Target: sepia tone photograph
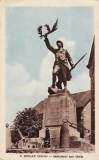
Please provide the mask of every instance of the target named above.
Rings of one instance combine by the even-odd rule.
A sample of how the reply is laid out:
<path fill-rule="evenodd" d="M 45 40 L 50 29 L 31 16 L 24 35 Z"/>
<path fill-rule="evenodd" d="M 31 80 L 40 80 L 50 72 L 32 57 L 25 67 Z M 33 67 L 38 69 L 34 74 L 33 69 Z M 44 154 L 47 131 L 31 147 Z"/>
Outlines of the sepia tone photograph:
<path fill-rule="evenodd" d="M 84 158 L 83 154 L 95 154 L 95 140 L 96 136 L 95 131 L 95 100 L 96 96 L 95 91 L 96 87 L 95 82 L 95 37 L 96 39 L 94 21 L 94 6 L 83 6 L 79 5 L 75 6 L 40 6 L 11 6 L 9 5 L 5 7 L 5 125 L 5 151 L 6 155 L 12 154 L 16 154 L 26 158 L 26 157 L 47 158 L 64 158 L 71 159 L 75 158 L 80 159 Z M 80 153 L 75 155 L 74 153 Z"/>

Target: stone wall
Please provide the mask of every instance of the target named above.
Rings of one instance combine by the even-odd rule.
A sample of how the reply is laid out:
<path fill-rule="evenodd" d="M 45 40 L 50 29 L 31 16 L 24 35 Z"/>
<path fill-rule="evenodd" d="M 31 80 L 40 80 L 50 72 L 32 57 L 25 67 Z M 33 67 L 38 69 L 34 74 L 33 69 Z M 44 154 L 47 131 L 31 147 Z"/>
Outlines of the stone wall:
<path fill-rule="evenodd" d="M 91 129 L 91 102 L 89 102 L 84 108 L 83 110 L 84 114 L 84 124 L 85 128 L 89 129 L 90 131 Z"/>
<path fill-rule="evenodd" d="M 6 128 L 6 149 L 11 149 L 12 145 L 11 138 L 11 133 L 9 128 L 10 127 Z"/>
<path fill-rule="evenodd" d="M 89 60 L 87 67 L 89 70 L 89 74 L 91 81 L 91 130 L 94 131 L 95 131 L 95 38 L 94 36 L 93 43 L 91 49 Z M 94 144 L 95 144 L 95 133 L 92 132 L 91 135 L 91 143 Z"/>

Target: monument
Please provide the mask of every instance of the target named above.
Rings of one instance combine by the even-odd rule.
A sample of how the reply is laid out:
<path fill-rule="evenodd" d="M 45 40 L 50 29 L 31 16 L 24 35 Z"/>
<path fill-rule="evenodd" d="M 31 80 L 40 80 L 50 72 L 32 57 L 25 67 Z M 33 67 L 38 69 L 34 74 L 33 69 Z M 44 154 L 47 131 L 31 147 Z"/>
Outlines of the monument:
<path fill-rule="evenodd" d="M 51 30 L 49 26 L 46 23 L 45 27 L 47 28 L 48 32 L 43 35 L 42 32 L 42 26 L 39 26 L 38 31 L 39 36 L 40 34 L 40 38 L 44 38 L 45 43 L 47 47 L 50 51 L 54 53 L 55 57 L 55 61 L 53 66 L 52 79 L 52 83 L 51 87 L 48 87 L 49 96 L 44 101 L 43 123 L 43 129 L 39 131 L 39 136 L 41 137 L 43 131 L 47 129 L 48 133 L 49 131 L 48 138 L 45 138 L 45 139 L 47 143 L 47 147 L 58 148 L 80 147 L 89 144 L 80 138 L 80 134 L 77 130 L 76 108 L 76 103 L 74 99 L 72 98 L 70 93 L 67 89 L 67 81 L 70 81 L 72 77 L 71 74 L 71 70 L 75 68 L 75 66 L 83 59 L 86 54 L 74 65 L 74 64 L 68 50 L 63 48 L 63 44 L 59 39 L 56 43 L 58 48 L 56 49 L 52 46 L 51 45 L 48 39 L 48 34 L 52 33 L 53 32 L 57 29 L 58 19 L 53 26 Z M 56 75 L 58 79 L 58 82 L 56 82 Z M 70 70 L 69 67 L 68 63 L 70 64 L 71 68 Z M 62 82 L 64 87 L 62 90 Z"/>
<path fill-rule="evenodd" d="M 21 139 L 17 141 L 15 145 L 17 149 L 26 149 L 49 148 L 53 149 L 66 148 L 78 148 L 83 147 L 88 148 L 92 147 L 88 140 L 83 140 L 85 139 L 80 138 L 80 132 L 77 131 L 77 125 L 76 106 L 76 102 L 71 95 L 67 88 L 67 81 L 70 81 L 72 77 L 71 74 L 71 70 L 75 68 L 78 63 L 83 59 L 86 54 L 75 64 L 74 64 L 72 59 L 68 51 L 63 46 L 63 42 L 59 41 L 59 40 L 56 42 L 57 46 L 56 50 L 53 46 L 51 46 L 47 35 L 57 30 L 58 20 L 57 20 L 53 26 L 51 30 L 49 26 L 46 23 L 45 28 L 46 26 L 48 32 L 43 35 L 42 32 L 42 26 L 39 26 L 38 31 L 39 36 L 40 34 L 40 38 L 44 38 L 45 43 L 47 47 L 55 56 L 55 61 L 53 66 L 52 77 L 52 84 L 48 89 L 48 94 L 49 92 L 48 98 L 44 99 L 43 108 L 44 106 L 43 115 L 42 128 L 39 132 L 39 137 L 35 137 L 23 136 L 18 127 L 17 129 Z M 9 129 L 7 125 L 6 131 L 7 135 L 6 140 L 6 147 L 7 149 L 11 149 L 12 144 L 11 139 L 11 134 Z M 69 63 L 71 67 L 69 70 Z M 58 80 L 56 83 L 56 76 Z M 63 84 L 63 89 L 62 86 L 62 82 Z M 31 129 L 31 127 L 27 129 Z"/>
<path fill-rule="evenodd" d="M 71 70 L 75 68 L 75 66 L 83 59 L 86 54 L 74 65 L 73 61 L 68 51 L 68 50 L 63 48 L 63 42 L 59 40 L 57 42 L 56 40 L 57 48 L 54 48 L 50 43 L 48 38 L 48 34 L 50 34 L 58 29 L 57 27 L 58 23 L 58 18 L 55 23 L 52 28 L 51 30 L 48 24 L 45 25 L 45 28 L 46 26 L 48 32 L 43 35 L 42 32 L 42 26 L 39 26 L 37 30 L 39 35 L 40 35 L 40 38 L 43 38 L 44 36 L 44 40 L 47 47 L 55 56 L 55 61 L 53 66 L 52 77 L 52 83 L 51 87 L 48 88 L 49 95 L 50 94 L 52 94 L 57 93 L 58 89 L 62 89 L 62 82 L 65 90 L 67 89 L 67 81 L 70 81 L 72 77 L 71 74 Z M 58 78 L 58 82 L 56 82 L 56 77 Z M 69 69 L 69 64 L 71 67 L 71 69 Z"/>
<path fill-rule="evenodd" d="M 51 45 L 48 39 L 48 34 L 52 33 L 53 32 L 57 29 L 58 19 L 53 26 L 51 30 L 49 26 L 46 23 L 45 27 L 47 28 L 48 32 L 43 35 L 42 32 L 42 27 L 41 25 L 38 29 L 38 34 L 40 34 L 40 38 L 44 37 L 44 40 L 47 47 L 50 51 L 54 53 L 55 57 L 55 61 L 53 66 L 52 77 L 52 84 L 48 89 L 48 94 L 49 92 L 48 98 L 44 99 L 44 108 L 43 115 L 42 128 L 39 132 L 39 137 L 37 137 L 33 138 L 33 137 L 29 138 L 28 136 L 23 136 L 20 130 L 18 128 L 18 132 L 19 134 L 21 139 L 20 140 L 16 142 L 17 149 L 27 149 L 46 148 L 50 148 L 54 149 L 61 148 L 74 148 L 85 147 L 90 148 L 90 144 L 88 140 L 83 140 L 85 139 L 80 138 L 80 132 L 77 131 L 76 101 L 73 98 L 67 88 L 67 81 L 70 81 L 72 77 L 71 74 L 71 70 L 74 69 L 77 64 L 83 59 L 86 54 L 75 64 L 74 64 L 72 59 L 68 51 L 66 51 L 68 50 L 63 48 L 63 42 L 59 41 L 59 39 L 56 43 L 57 45 L 57 49 L 51 46 Z M 7 149 L 10 149 L 12 144 L 11 143 L 11 135 L 9 130 L 7 127 L 7 138 L 6 145 Z M 69 68 L 69 63 L 71 67 L 71 69 L 69 69 Z M 58 79 L 57 83 L 56 81 L 56 76 Z M 62 90 L 62 82 L 64 87 Z M 29 129 L 32 127 L 28 128 Z"/>

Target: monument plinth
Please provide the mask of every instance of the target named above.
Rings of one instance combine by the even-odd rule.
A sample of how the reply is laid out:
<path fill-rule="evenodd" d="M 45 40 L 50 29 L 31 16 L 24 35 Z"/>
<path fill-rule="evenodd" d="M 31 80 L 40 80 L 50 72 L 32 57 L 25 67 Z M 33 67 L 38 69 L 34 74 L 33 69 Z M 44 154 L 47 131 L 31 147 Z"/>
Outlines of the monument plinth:
<path fill-rule="evenodd" d="M 50 95 L 44 100 L 44 107 L 43 124 L 43 129 L 44 127 L 61 126 L 63 123 L 62 119 L 67 119 L 72 123 L 73 123 L 77 124 L 76 115 L 76 103 L 72 98 L 70 95 L 69 91 L 61 90 L 60 92 L 56 94 Z"/>
<path fill-rule="evenodd" d="M 76 115 L 76 103 L 72 98 L 70 93 L 69 92 L 69 91 L 64 90 L 60 90 L 57 94 L 53 94 L 48 96 L 49 97 L 44 100 L 44 106 L 43 123 L 43 128 L 48 128 L 50 133 L 50 142 L 53 147 L 53 144 L 56 148 L 59 147 L 69 147 L 69 137 L 71 136 L 75 136 L 75 135 L 79 137 L 79 134 L 76 129 L 70 127 L 68 123 L 64 124 L 64 122 L 62 121 L 66 120 L 71 121 L 69 122 L 77 124 Z"/>

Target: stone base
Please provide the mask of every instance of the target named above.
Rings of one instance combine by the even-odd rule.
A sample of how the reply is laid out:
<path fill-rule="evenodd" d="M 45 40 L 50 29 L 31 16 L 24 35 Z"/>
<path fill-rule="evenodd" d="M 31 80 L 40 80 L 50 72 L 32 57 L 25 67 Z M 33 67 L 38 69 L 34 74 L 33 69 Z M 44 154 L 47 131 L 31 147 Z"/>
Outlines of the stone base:
<path fill-rule="evenodd" d="M 80 139 L 80 133 L 75 129 L 71 127 L 69 127 L 69 133 L 68 138 L 69 136 L 68 142 L 68 146 L 67 143 L 66 137 L 64 140 L 64 134 L 63 137 L 63 141 L 65 145 L 65 140 L 66 141 L 66 145 L 64 146 L 63 144 L 62 146 L 61 131 L 61 127 L 63 126 L 52 126 L 54 127 L 48 126 L 50 127 L 46 127 L 49 129 L 50 137 L 50 148 L 69 148 L 69 142 L 80 141 L 86 142 L 84 140 L 83 141 L 81 137 Z M 46 136 L 45 133 L 46 128 L 45 128 L 39 131 L 39 138 L 43 137 L 45 139 Z"/>
<path fill-rule="evenodd" d="M 70 136 L 69 138 L 69 142 L 73 142 L 78 140 L 78 138 L 74 136 Z"/>
<path fill-rule="evenodd" d="M 60 127 L 49 127 L 50 137 L 50 145 L 52 149 L 53 147 L 56 148 L 60 148 Z"/>
<path fill-rule="evenodd" d="M 52 94 L 53 95 L 49 95 L 44 101 L 44 105 L 43 122 L 43 129 L 47 128 L 49 129 L 50 145 L 51 148 L 72 148 L 78 148 L 83 146 L 84 145 L 89 145 L 91 144 L 86 142 L 88 141 L 80 138 L 80 133 L 77 131 L 76 126 L 77 128 L 76 104 L 75 100 L 72 97 L 69 91 L 65 90 L 58 90 L 54 88 L 54 89 L 50 87 L 49 90 Z M 44 130 L 41 130 L 39 136 L 43 138 L 46 138 Z M 72 125 L 70 127 L 70 124 L 74 124 Z M 55 94 L 52 93 L 57 93 Z"/>
<path fill-rule="evenodd" d="M 53 139 L 55 138 L 51 138 L 50 141 L 50 148 L 60 148 L 60 137 L 56 137 L 58 138 Z"/>
<path fill-rule="evenodd" d="M 80 132 L 79 132 L 75 129 L 71 127 L 69 127 L 69 136 L 74 136 L 80 138 Z"/>
<path fill-rule="evenodd" d="M 80 141 L 70 141 L 69 144 L 69 148 L 88 148 L 86 149 L 90 148 L 89 149 L 93 147 L 93 145 L 89 143 Z"/>

